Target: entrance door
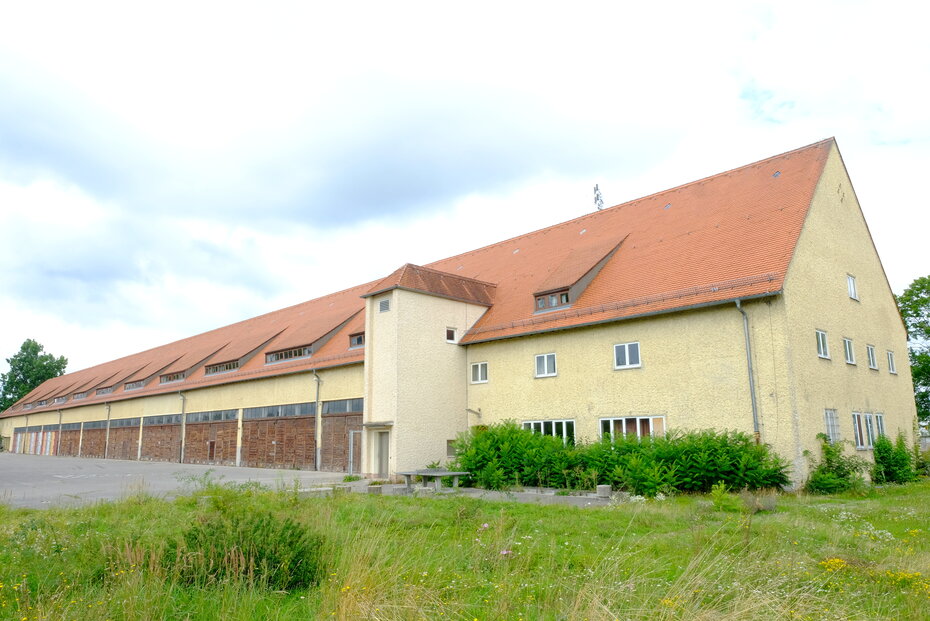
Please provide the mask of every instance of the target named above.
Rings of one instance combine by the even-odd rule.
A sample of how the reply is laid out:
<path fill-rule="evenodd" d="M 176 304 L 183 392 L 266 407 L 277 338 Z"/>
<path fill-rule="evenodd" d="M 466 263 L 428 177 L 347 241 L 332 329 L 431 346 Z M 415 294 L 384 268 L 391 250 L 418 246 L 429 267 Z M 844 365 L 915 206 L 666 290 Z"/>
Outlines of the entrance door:
<path fill-rule="evenodd" d="M 377 476 L 387 478 L 389 469 L 389 431 L 382 431 L 377 433 L 377 459 L 378 471 Z"/>

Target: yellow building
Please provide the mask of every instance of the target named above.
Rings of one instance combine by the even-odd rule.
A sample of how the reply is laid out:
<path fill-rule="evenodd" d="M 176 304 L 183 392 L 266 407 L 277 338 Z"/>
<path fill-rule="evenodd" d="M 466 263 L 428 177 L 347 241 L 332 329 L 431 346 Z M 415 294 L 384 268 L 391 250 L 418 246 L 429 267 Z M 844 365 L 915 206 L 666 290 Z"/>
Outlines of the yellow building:
<path fill-rule="evenodd" d="M 657 435 L 672 429 L 716 428 L 750 432 L 791 461 L 797 482 L 809 471 L 805 451 L 817 452 L 816 434 L 824 432 L 867 458 L 878 434 L 912 436 L 916 415 L 903 324 L 834 139 L 424 266 L 404 265 L 386 278 L 46 382 L 1 415 L 0 436 L 16 452 L 326 469 L 383 476 L 448 459 L 452 439 L 470 427 L 514 419 L 529 429 L 575 441 L 591 441 L 614 434 Z"/>

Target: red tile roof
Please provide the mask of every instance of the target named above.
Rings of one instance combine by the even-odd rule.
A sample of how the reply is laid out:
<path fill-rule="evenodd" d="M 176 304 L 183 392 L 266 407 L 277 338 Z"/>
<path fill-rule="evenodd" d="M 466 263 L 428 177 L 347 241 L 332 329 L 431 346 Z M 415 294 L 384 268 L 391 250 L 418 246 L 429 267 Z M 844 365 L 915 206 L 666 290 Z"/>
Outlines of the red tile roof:
<path fill-rule="evenodd" d="M 460 342 L 466 344 L 602 322 L 780 292 L 799 235 L 823 167 L 835 141 L 830 139 L 784 154 L 421 267 L 407 264 L 379 282 L 369 283 L 44 382 L 2 416 L 21 415 L 23 404 L 48 399 L 49 405 L 29 412 L 109 401 L 362 362 L 364 349 L 350 349 L 348 335 L 364 331 L 364 298 L 397 287 L 489 306 L 488 310 Z M 573 285 L 596 265 L 600 269 L 568 309 L 536 313 L 534 294 Z M 267 365 L 263 354 L 325 342 L 311 356 Z M 235 371 L 206 376 L 203 365 L 245 359 Z M 52 399 L 90 390 L 87 398 L 55 406 Z M 152 376 L 146 387 L 124 393 L 123 383 Z M 160 384 L 158 376 L 178 372 L 189 372 L 183 381 Z M 114 386 L 113 394 L 96 396 L 95 388 Z"/>
<path fill-rule="evenodd" d="M 371 288 L 363 297 L 370 297 L 397 288 L 421 292 L 442 297 L 488 306 L 493 305 L 496 285 L 467 277 L 414 265 L 407 263 Z"/>

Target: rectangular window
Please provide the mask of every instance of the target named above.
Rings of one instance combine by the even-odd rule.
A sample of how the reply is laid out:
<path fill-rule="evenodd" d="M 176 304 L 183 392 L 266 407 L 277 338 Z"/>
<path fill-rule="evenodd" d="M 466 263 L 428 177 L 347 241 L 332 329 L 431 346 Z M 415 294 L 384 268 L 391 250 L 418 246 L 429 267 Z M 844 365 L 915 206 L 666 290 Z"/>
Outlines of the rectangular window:
<path fill-rule="evenodd" d="M 471 383 L 486 383 L 488 380 L 488 362 L 480 362 L 471 364 Z"/>
<path fill-rule="evenodd" d="M 82 392 L 74 393 L 73 398 L 75 400 L 85 399 L 88 395 L 88 391 L 84 391 Z"/>
<path fill-rule="evenodd" d="M 857 290 L 856 282 L 856 278 L 851 275 L 847 275 L 848 294 L 850 298 L 855 300 L 859 300 Z"/>
<path fill-rule="evenodd" d="M 867 351 L 868 363 L 870 369 L 878 370 L 877 360 L 875 351 L 875 347 L 872 345 L 867 345 L 866 347 Z"/>
<path fill-rule="evenodd" d="M 828 438 L 831 443 L 838 443 L 841 439 L 839 428 L 839 423 L 837 413 L 835 409 L 824 409 L 825 431 Z"/>
<path fill-rule="evenodd" d="M 637 342 L 625 343 L 614 345 L 614 368 L 617 369 L 641 367 L 639 343 Z"/>
<path fill-rule="evenodd" d="M 294 359 L 311 357 L 311 346 L 302 346 L 295 348 L 266 354 L 266 364 Z"/>
<path fill-rule="evenodd" d="M 522 424 L 523 428 L 532 432 L 561 438 L 565 444 L 573 445 L 575 442 L 575 421 L 571 419 L 563 420 L 550 420 L 524 421 Z"/>
<path fill-rule="evenodd" d="M 852 365 L 856 364 L 853 343 L 852 339 L 845 338 L 843 339 L 844 345 L 845 362 Z"/>
<path fill-rule="evenodd" d="M 59 397 L 55 398 L 54 403 L 57 404 L 65 403 L 69 397 L 65 396 L 61 396 L 63 397 Z"/>
<path fill-rule="evenodd" d="M 359 348 L 364 346 L 365 342 L 365 337 L 364 333 L 360 333 L 356 334 L 350 335 L 350 348 Z"/>
<path fill-rule="evenodd" d="M 874 447 L 874 439 L 875 439 L 873 423 L 873 418 L 872 414 L 864 414 L 865 427 L 867 444 L 868 449 Z"/>
<path fill-rule="evenodd" d="M 889 372 L 896 375 L 896 368 L 895 361 L 894 352 L 890 351 L 887 351 L 887 358 L 888 362 Z"/>
<path fill-rule="evenodd" d="M 239 366 L 239 360 L 212 365 L 205 366 L 205 374 L 210 375 L 228 372 L 237 369 Z"/>
<path fill-rule="evenodd" d="M 126 383 L 124 386 L 124 391 L 128 391 L 132 390 L 141 389 L 145 384 L 145 380 L 137 380 L 137 381 Z"/>
<path fill-rule="evenodd" d="M 638 417 L 608 418 L 600 418 L 600 426 L 601 438 L 614 440 L 623 437 L 639 438 L 651 436 L 662 436 L 665 432 L 665 416 L 640 416 Z"/>
<path fill-rule="evenodd" d="M 817 348 L 818 357 L 829 359 L 830 357 L 827 336 L 827 332 L 820 330 L 816 330 Z"/>
<path fill-rule="evenodd" d="M 445 334 L 446 336 L 446 341 L 450 343 L 456 343 L 456 328 L 446 328 Z"/>
<path fill-rule="evenodd" d="M 882 413 L 876 413 L 874 416 L 875 420 L 877 436 L 882 436 L 886 435 L 885 432 L 884 421 L 884 417 Z"/>
<path fill-rule="evenodd" d="M 160 383 L 167 383 L 179 381 L 183 380 L 185 376 L 185 372 L 177 372 L 175 373 L 166 374 L 160 376 Z"/>
<path fill-rule="evenodd" d="M 99 388 L 94 392 L 98 395 L 103 395 L 112 393 L 114 389 L 115 388 L 111 386 L 109 387 Z"/>
<path fill-rule="evenodd" d="M 390 311 L 390 298 L 386 299 L 379 300 L 379 312 L 386 312 Z"/>
<path fill-rule="evenodd" d="M 569 304 L 569 291 L 562 291 L 545 295 L 537 296 L 536 299 L 536 311 L 552 308 L 560 308 Z"/>
<path fill-rule="evenodd" d="M 535 377 L 548 377 L 557 375 L 556 366 L 556 354 L 554 353 L 535 355 L 535 364 L 536 368 Z"/>
<path fill-rule="evenodd" d="M 863 418 L 861 414 L 857 412 L 853 412 L 852 417 L 855 445 L 857 449 L 863 449 L 867 448 L 865 444 L 865 435 L 864 431 Z"/>

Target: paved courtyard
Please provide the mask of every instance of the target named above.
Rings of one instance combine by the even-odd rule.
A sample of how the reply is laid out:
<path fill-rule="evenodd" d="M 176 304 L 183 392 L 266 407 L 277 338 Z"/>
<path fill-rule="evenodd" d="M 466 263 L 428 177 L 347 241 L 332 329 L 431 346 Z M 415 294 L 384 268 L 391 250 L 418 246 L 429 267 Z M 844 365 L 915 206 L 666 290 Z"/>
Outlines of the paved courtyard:
<path fill-rule="evenodd" d="M 118 499 L 141 491 L 158 496 L 169 497 L 191 490 L 196 484 L 191 481 L 206 476 L 224 483 L 240 483 L 253 481 L 269 487 L 292 487 L 296 479 L 299 487 L 304 488 L 341 482 L 345 474 L 294 470 L 283 470 L 139 461 L 26 455 L 3 452 L 0 456 L 0 503 L 18 507 L 42 508 L 46 507 L 82 504 Z"/>

